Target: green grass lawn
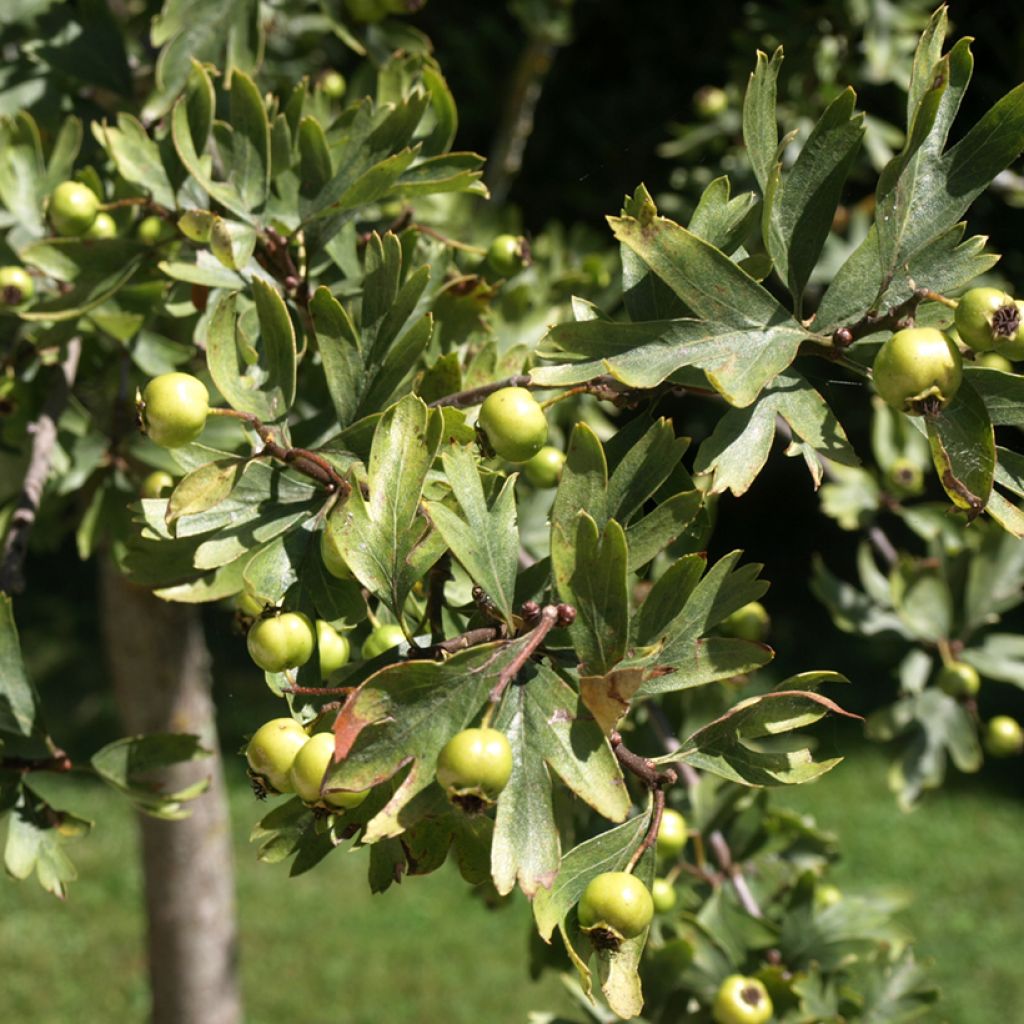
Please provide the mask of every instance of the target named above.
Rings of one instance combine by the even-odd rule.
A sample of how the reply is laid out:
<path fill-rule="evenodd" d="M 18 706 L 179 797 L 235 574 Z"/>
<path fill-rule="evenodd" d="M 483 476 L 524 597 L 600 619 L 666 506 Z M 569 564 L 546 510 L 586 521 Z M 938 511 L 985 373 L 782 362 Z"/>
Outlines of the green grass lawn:
<path fill-rule="evenodd" d="M 533 985 L 526 974 L 528 909 L 522 899 L 498 913 L 469 898 L 456 873 L 445 870 L 372 897 L 365 886 L 365 857 L 338 852 L 305 877 L 288 880 L 285 867 L 258 865 L 246 834 L 259 811 L 238 774 L 231 784 L 242 926 L 242 967 L 248 1022 L 345 1020 L 347 1024 L 441 1020 L 449 1024 L 524 1022 L 529 1009 L 562 1007 L 560 988 L 553 976 Z M 1024 1001 L 1024 884 L 1024 806 L 1017 795 L 981 779 L 931 795 L 914 815 L 902 815 L 884 789 L 885 762 L 878 751 L 860 750 L 821 782 L 786 793 L 786 803 L 811 812 L 840 835 L 845 857 L 836 879 L 848 891 L 900 887 L 914 896 L 905 918 L 917 936 L 919 954 L 933 960 L 946 997 L 940 1019 L 956 1024 L 1008 1024 Z M 5 963 L 0 992 L 0 1020 L 42 1024 L 128 1024 L 145 1020 L 147 1006 L 139 875 L 131 813 L 114 795 L 95 787 L 78 786 L 65 802 L 102 823 L 73 853 L 82 875 L 63 906 L 30 883 L 0 882 L 0 952 Z"/>

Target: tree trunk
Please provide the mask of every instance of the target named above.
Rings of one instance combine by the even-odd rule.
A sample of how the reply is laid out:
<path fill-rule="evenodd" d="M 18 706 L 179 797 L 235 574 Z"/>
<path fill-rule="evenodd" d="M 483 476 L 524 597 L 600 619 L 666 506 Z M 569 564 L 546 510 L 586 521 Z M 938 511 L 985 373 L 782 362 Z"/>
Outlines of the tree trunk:
<path fill-rule="evenodd" d="M 234 1024 L 242 1018 L 237 979 L 237 939 L 230 823 L 212 700 L 210 662 L 199 613 L 194 606 L 164 602 L 126 581 L 106 559 L 101 567 L 101 595 L 105 643 L 122 720 L 130 734 L 162 732 L 196 733 L 213 756 L 166 770 L 166 787 L 172 791 L 182 788 L 202 777 L 212 776 L 209 790 L 189 804 L 191 816 L 181 821 L 165 821 L 140 815 L 148 937 L 148 952 L 153 1024 Z"/>

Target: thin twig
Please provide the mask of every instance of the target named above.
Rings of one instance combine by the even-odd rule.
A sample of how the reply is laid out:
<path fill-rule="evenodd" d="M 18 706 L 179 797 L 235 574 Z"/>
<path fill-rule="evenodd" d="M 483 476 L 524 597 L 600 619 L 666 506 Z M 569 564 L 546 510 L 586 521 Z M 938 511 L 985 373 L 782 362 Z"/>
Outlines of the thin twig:
<path fill-rule="evenodd" d="M 527 634 L 529 639 L 517 656 L 501 673 L 489 696 L 489 700 L 492 706 L 496 706 L 508 686 L 541 644 L 546 636 L 559 621 L 560 617 L 559 610 L 562 606 L 547 605 L 541 611 L 536 626 Z M 576 612 L 573 608 L 573 619 Z"/>
<path fill-rule="evenodd" d="M 428 404 L 432 407 L 445 407 L 468 408 L 481 403 L 490 394 L 507 387 L 528 387 L 531 383 L 531 377 L 522 374 L 508 377 L 498 381 L 439 398 Z"/>
<path fill-rule="evenodd" d="M 16 757 L 0 758 L 0 771 L 13 771 L 23 773 L 38 771 L 44 771 L 58 773 L 66 773 L 72 771 L 74 767 L 72 760 L 63 749 L 54 746 L 52 756 L 48 758 L 28 758 Z"/>
<path fill-rule="evenodd" d="M 740 866 L 733 861 L 730 849 L 721 831 L 715 830 L 709 835 L 709 841 L 723 870 L 729 877 L 738 898 L 741 904 L 749 915 L 758 919 L 762 918 L 763 914 L 747 883 Z"/>
<path fill-rule="evenodd" d="M 49 474 L 53 452 L 57 439 L 59 418 L 67 403 L 77 374 L 82 345 L 81 338 L 76 336 L 68 341 L 64 360 L 57 369 L 55 382 L 38 417 L 28 430 L 33 437 L 29 464 L 24 477 L 20 494 L 10 520 L 0 561 L 0 590 L 9 594 L 18 593 L 24 590 L 25 583 L 23 571 L 30 535 L 36 520 L 43 491 Z"/>
<path fill-rule="evenodd" d="M 278 442 L 272 429 L 253 414 L 227 408 L 213 408 L 208 414 L 241 420 L 260 437 L 264 446 L 260 451 L 255 453 L 254 458 L 266 456 L 285 463 L 299 472 L 317 481 L 332 493 L 337 492 L 346 496 L 351 490 L 350 485 L 340 476 L 331 463 L 318 454 L 303 448 L 285 447 Z"/>

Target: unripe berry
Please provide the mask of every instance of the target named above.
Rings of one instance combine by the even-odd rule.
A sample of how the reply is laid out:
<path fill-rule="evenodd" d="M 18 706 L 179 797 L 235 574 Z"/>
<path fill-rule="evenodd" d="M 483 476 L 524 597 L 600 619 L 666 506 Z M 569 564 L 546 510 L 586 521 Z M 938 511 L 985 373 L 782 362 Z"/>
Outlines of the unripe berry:
<path fill-rule="evenodd" d="M 35 292 L 34 282 L 28 272 L 18 265 L 0 267 L 0 307 L 15 307 L 31 300 Z"/>
<path fill-rule="evenodd" d="M 1009 373 L 1013 371 L 1013 366 L 1009 359 L 995 351 L 980 353 L 976 360 L 977 365 Z"/>
<path fill-rule="evenodd" d="M 964 662 L 953 662 L 944 666 L 940 671 L 937 678 L 937 683 L 942 690 L 951 696 L 959 698 L 973 697 L 978 693 L 981 683 L 980 676 L 974 667 Z"/>
<path fill-rule="evenodd" d="M 918 464 L 907 458 L 898 458 L 892 463 L 886 474 L 886 482 L 890 489 L 901 495 L 918 495 L 924 490 L 924 472 Z"/>
<path fill-rule="evenodd" d="M 246 748 L 246 757 L 252 772 L 261 777 L 269 788 L 279 793 L 290 792 L 294 789 L 288 775 L 297 754 L 307 742 L 309 738 L 302 726 L 292 718 L 279 718 L 267 722 L 254 733 Z"/>
<path fill-rule="evenodd" d="M 353 574 L 343 556 L 337 544 L 336 539 L 328 525 L 321 533 L 320 542 L 320 552 L 323 563 L 329 574 L 337 579 L 349 580 L 353 579 Z"/>
<path fill-rule="evenodd" d="M 333 808 L 346 809 L 356 807 L 366 799 L 369 791 L 327 793 L 321 800 L 321 787 L 328 768 L 333 760 L 335 741 L 333 733 L 315 733 L 296 754 L 289 775 L 289 782 L 296 793 L 305 803 L 313 805 L 326 805 Z"/>
<path fill-rule="evenodd" d="M 723 981 L 716 995 L 712 1009 L 712 1016 L 716 1024 L 767 1024 L 773 1013 L 772 1001 L 763 983 L 759 979 L 732 974 Z"/>
<path fill-rule="evenodd" d="M 164 447 L 175 448 L 191 443 L 200 435 L 205 425 L 209 409 L 209 394 L 202 382 L 192 375 L 179 372 L 173 372 L 158 376 L 147 384 L 142 394 L 144 405 L 143 415 L 146 432 L 155 443 Z"/>
<path fill-rule="evenodd" d="M 815 887 L 814 896 L 814 905 L 820 909 L 824 909 L 839 903 L 842 899 L 842 892 L 838 887 L 830 883 L 821 883 Z"/>
<path fill-rule="evenodd" d="M 770 624 L 770 618 L 765 608 L 760 602 L 752 601 L 733 612 L 718 625 L 719 632 L 724 636 L 759 642 L 765 640 Z"/>
<path fill-rule="evenodd" d="M 958 301 L 954 316 L 954 323 L 962 341 L 977 352 L 991 351 L 998 342 L 1015 339 L 1020 322 L 1020 314 L 1012 297 L 999 289 L 987 287 L 978 287 L 970 290 Z"/>
<path fill-rule="evenodd" d="M 920 415 L 927 411 L 937 411 L 948 405 L 958 391 L 962 377 L 962 361 L 959 351 L 947 336 L 933 328 L 906 328 L 896 333 L 881 347 L 874 361 L 873 377 L 876 390 L 891 407 L 911 415 Z"/>
<path fill-rule="evenodd" d="M 93 239 L 110 239 L 117 236 L 117 225 L 113 218 L 106 212 L 100 211 L 95 217 L 91 225 L 85 233 L 85 237 Z"/>
<path fill-rule="evenodd" d="M 148 246 L 152 246 L 175 237 L 176 231 L 173 225 L 156 215 L 150 215 L 140 221 L 136 229 L 136 235 L 139 240 Z"/>
<path fill-rule="evenodd" d="M 348 639 L 337 631 L 327 622 L 323 620 L 317 620 L 316 625 L 319 661 L 322 678 L 325 679 L 349 662 L 350 648 Z"/>
<path fill-rule="evenodd" d="M 335 100 L 339 100 L 344 96 L 347 86 L 346 80 L 342 74 L 336 70 L 333 69 L 326 72 L 321 79 L 320 84 L 323 93 L 330 98 Z"/>
<path fill-rule="evenodd" d="M 1016 720 L 1009 716 L 1000 715 L 992 718 L 987 724 L 984 737 L 984 745 L 988 755 L 999 758 L 1020 755 L 1024 750 L 1024 731 Z"/>
<path fill-rule="evenodd" d="M 507 737 L 501 731 L 489 728 L 470 728 L 461 731 L 451 738 L 438 755 L 436 773 L 438 782 L 448 793 L 451 799 L 468 811 L 480 810 L 494 802 L 508 783 L 512 769 L 512 752 Z"/>
<path fill-rule="evenodd" d="M 664 878 L 658 878 L 654 880 L 651 893 L 654 909 L 659 913 L 667 913 L 675 907 L 677 902 L 677 893 L 671 882 Z"/>
<path fill-rule="evenodd" d="M 99 211 L 100 201 L 96 194 L 87 186 L 81 183 L 69 180 L 61 183 L 55 188 L 49 199 L 48 213 L 51 224 L 59 236 L 82 236 L 90 229 Z"/>
<path fill-rule="evenodd" d="M 702 120 L 710 120 L 718 116 L 728 108 L 728 97 L 725 91 L 719 87 L 707 85 L 698 89 L 693 98 L 695 112 Z"/>
<path fill-rule="evenodd" d="M 258 620 L 249 630 L 247 637 L 247 648 L 252 659 L 261 668 L 268 672 L 281 672 L 299 667 L 309 660 L 313 652 L 315 639 L 312 624 L 306 615 L 296 612 L 286 612 L 278 615 Z"/>
<path fill-rule="evenodd" d="M 639 936 L 649 925 L 654 913 L 653 899 L 647 887 L 632 874 L 620 871 L 600 873 L 587 886 L 577 906 L 577 916 L 581 928 L 599 948 L 615 949 L 625 940 Z"/>
<path fill-rule="evenodd" d="M 166 471 L 156 470 L 147 475 L 143 480 L 140 486 L 140 496 L 145 499 L 154 499 L 165 497 L 175 486 L 174 478 Z"/>
<path fill-rule="evenodd" d="M 379 656 L 389 649 L 399 646 L 406 639 L 401 627 L 396 624 L 382 624 L 374 629 L 363 643 L 361 653 L 363 660 L 369 660 Z"/>
<path fill-rule="evenodd" d="M 478 421 L 495 453 L 511 463 L 524 463 L 538 453 L 547 439 L 547 425 L 543 410 L 527 389 L 520 387 L 506 387 L 490 394 L 482 404 Z"/>
<path fill-rule="evenodd" d="M 493 239 L 488 249 L 486 257 L 487 261 L 493 270 L 504 277 L 510 277 L 522 270 L 530 261 L 529 247 L 524 237 L 507 234 L 500 234 Z"/>
<path fill-rule="evenodd" d="M 672 808 L 664 808 L 656 839 L 656 851 L 659 856 L 668 859 L 676 858 L 683 850 L 687 841 L 687 824 L 683 815 Z"/>
<path fill-rule="evenodd" d="M 523 474 L 534 487 L 541 488 L 554 488 L 560 480 L 565 461 L 565 454 L 557 448 L 550 446 L 544 446 L 531 458 L 523 464 Z"/>

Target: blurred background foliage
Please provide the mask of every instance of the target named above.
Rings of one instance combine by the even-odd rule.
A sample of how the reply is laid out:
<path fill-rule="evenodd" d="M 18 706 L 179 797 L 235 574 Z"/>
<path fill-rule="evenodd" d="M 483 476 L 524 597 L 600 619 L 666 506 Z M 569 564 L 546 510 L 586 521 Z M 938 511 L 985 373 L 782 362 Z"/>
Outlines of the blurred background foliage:
<path fill-rule="evenodd" d="M 855 175 L 836 238 L 852 238 L 869 193 L 870 172 L 900 140 L 905 83 L 912 47 L 932 5 L 928 0 L 721 1 L 700 7 L 699 17 L 663 0 L 541 0 L 485 5 L 467 0 L 434 0 L 410 21 L 410 45 L 427 35 L 460 107 L 458 147 L 489 154 L 529 46 L 540 39 L 547 56 L 533 126 L 518 174 L 508 182 L 508 209 L 480 214 L 477 242 L 500 225 L 522 229 L 541 244 L 552 229 L 611 251 L 603 220 L 643 180 L 668 215 L 685 219 L 707 181 L 727 172 L 740 190 L 748 174 L 740 150 L 739 105 L 756 49 L 786 48 L 780 109 L 784 130 L 805 131 L 839 88 L 851 83 L 875 116 L 862 154 L 864 190 Z M 867 889 L 904 876 L 913 883 L 910 923 L 921 955 L 937 957 L 947 1019 L 967 1024 L 1006 1020 L 1001 1008 L 1024 1001 L 1020 968 L 1021 781 L 1016 763 L 996 763 L 928 798 L 912 821 L 902 817 L 885 790 L 883 760 L 852 732 L 835 738 L 850 760 L 824 781 L 784 798 L 837 831 L 849 865 L 838 881 Z M 452 1021 L 508 992 L 509 1022 L 559 999 L 552 976 L 540 991 L 523 985 L 527 945 L 508 950 L 506 922 L 489 923 L 482 903 L 453 927 L 454 881 L 446 875 L 388 897 L 388 914 L 369 914 L 360 901 L 342 917 L 322 905 L 322 873 L 285 884 L 284 874 L 257 865 L 243 833 L 252 813 L 240 767 L 233 773 L 248 994 L 254 1021 L 280 1019 L 290 1006 L 258 991 L 266 955 L 286 960 L 280 988 L 327 999 L 353 991 L 353 1021 L 374 1020 L 372 984 L 356 986 L 347 952 L 333 968 L 311 954 L 332 927 L 360 935 L 358 962 L 395 949 L 409 931 L 445 942 L 444 977 L 430 981 L 413 944 L 407 950 L 410 984 L 388 982 L 390 1018 L 401 1021 L 444 1001 Z M 0 1016 L 30 1021 L 135 1019 L 145 1008 L 136 871 L 116 872 L 107 858 L 115 846 L 131 865 L 129 811 L 110 800 L 89 866 L 70 913 L 61 917 L 33 887 L 0 887 L 0 947 L 13 957 L 11 973 L 32 983 L 0 989 Z M 853 577 L 857 539 L 822 515 L 803 466 L 775 451 L 772 467 L 742 500 L 720 498 L 712 557 L 742 546 L 749 560 L 765 562 L 778 678 L 812 665 L 833 667 L 851 677 L 843 705 L 864 714 L 894 697 L 897 644 L 883 636 L 867 641 L 837 633 L 808 588 L 812 555 L 823 551 L 837 575 Z M 0 9 L 0 115 L 28 106 L 46 130 L 69 110 L 95 118 L 135 104 L 119 66 L 145 64 L 153 53 L 97 53 L 97 43 L 119 49 L 109 17 L 145 23 L 163 6 L 155 0 L 5 0 Z M 104 667 L 96 654 L 95 564 L 80 564 L 72 544 L 47 548 L 47 530 L 39 529 L 18 616 L 30 670 L 49 705 L 65 709 L 63 744 L 73 756 L 120 734 Z M 975 75 L 960 124 L 971 124 L 1009 87 L 1024 79 L 1024 8 L 951 0 L 953 32 L 974 35 Z M 309 3 L 305 18 L 276 24 L 282 5 L 270 0 L 260 7 L 268 27 L 264 61 L 274 83 L 338 68 L 358 90 L 360 57 L 326 27 L 319 4 Z M 251 723 L 274 711 L 273 699 L 252 672 L 227 608 L 204 611 L 216 667 L 219 719 L 226 751 L 238 749 Z M 972 208 L 970 231 L 987 235 L 1003 259 L 993 280 L 1024 283 L 1024 181 L 1016 167 Z M 843 400 L 849 386 L 820 381 L 857 449 L 868 450 L 867 402 Z M 716 416 L 690 399 L 665 401 L 679 431 L 702 440 Z M 70 974 L 77 956 L 105 996 L 64 995 L 45 965 L 60 961 Z M 116 939 L 107 965 L 96 962 L 85 932 L 101 906 Z M 999 710 L 1024 717 L 1024 690 L 999 687 Z M 324 872 L 339 883 L 362 868 L 333 862 Z M 82 40 L 79 49 L 24 43 L 28 38 Z M 916 547 L 896 519 L 886 525 L 898 546 Z M 1004 628 L 1020 631 L 1020 609 Z"/>

